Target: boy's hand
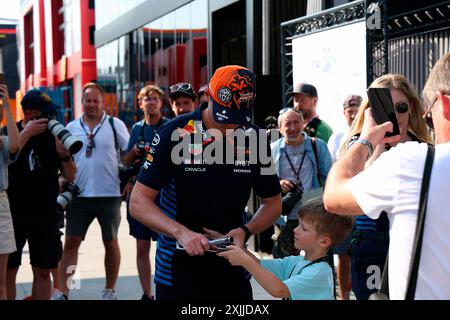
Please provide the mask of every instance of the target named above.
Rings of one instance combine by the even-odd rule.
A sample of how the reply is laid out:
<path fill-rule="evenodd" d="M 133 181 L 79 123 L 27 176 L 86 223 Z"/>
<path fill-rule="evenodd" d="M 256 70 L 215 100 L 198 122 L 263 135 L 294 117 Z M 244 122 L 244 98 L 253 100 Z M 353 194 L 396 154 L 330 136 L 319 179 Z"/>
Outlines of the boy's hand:
<path fill-rule="evenodd" d="M 230 262 L 231 265 L 236 266 L 244 266 L 250 261 L 253 259 L 249 256 L 247 254 L 243 249 L 239 247 L 234 245 L 231 245 L 226 247 L 227 251 L 219 252 L 217 255 L 226 259 Z"/>
<path fill-rule="evenodd" d="M 228 237 L 232 237 L 233 239 L 233 244 L 241 248 L 243 248 L 245 244 L 245 231 L 241 228 L 238 227 L 238 228 L 233 229 L 226 234 L 225 236 Z"/>

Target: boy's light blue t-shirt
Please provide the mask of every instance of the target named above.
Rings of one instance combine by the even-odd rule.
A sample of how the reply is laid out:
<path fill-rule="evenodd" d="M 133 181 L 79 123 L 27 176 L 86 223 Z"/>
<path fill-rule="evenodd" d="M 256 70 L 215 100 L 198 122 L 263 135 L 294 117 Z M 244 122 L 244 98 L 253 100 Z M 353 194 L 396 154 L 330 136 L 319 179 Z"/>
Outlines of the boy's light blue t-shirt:
<path fill-rule="evenodd" d="M 5 191 L 8 187 L 8 166 L 9 164 L 17 159 L 18 153 L 11 155 L 8 150 L 9 148 L 9 140 L 7 136 L 2 136 L 0 139 L 2 139 L 2 144 L 0 152 L 0 191 Z"/>
<path fill-rule="evenodd" d="M 321 262 L 305 267 L 305 266 L 311 262 L 306 260 L 301 256 L 290 256 L 282 259 L 264 260 L 260 261 L 262 267 L 273 273 L 277 277 L 288 287 L 290 294 L 291 300 L 334 300 L 333 279 L 332 270 L 327 262 Z"/>

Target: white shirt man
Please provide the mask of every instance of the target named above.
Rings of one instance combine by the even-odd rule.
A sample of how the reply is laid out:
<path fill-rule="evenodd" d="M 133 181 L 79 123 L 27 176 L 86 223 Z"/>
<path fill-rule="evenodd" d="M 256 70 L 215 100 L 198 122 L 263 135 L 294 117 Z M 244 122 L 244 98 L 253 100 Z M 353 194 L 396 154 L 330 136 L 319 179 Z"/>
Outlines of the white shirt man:
<path fill-rule="evenodd" d="M 79 197 L 120 197 L 119 179 L 118 172 L 118 152 L 115 148 L 113 137 L 113 131 L 107 115 L 103 112 L 101 120 L 91 131 L 82 116 L 67 125 L 68 130 L 83 141 L 83 148 L 74 157 L 78 167 L 75 183 L 80 187 L 81 192 Z M 113 118 L 115 131 L 116 129 L 117 138 L 121 151 L 126 151 L 129 138 L 129 133 L 123 121 L 117 118 Z M 89 138 L 86 132 L 95 134 L 94 140 L 95 146 L 90 157 L 86 157 L 86 150 L 89 145 Z"/>
<path fill-rule="evenodd" d="M 345 100 L 343 106 L 343 112 L 346 122 L 349 128 L 351 126 L 356 115 L 358 111 L 360 103 L 362 102 L 362 97 L 357 95 L 349 95 Z M 331 155 L 333 163 L 336 162 L 339 157 L 340 150 L 343 142 L 344 142 L 348 132 L 348 128 L 346 130 L 337 131 L 332 134 L 329 139 L 327 145 Z"/>
<path fill-rule="evenodd" d="M 76 176 L 75 183 L 80 187 L 81 193 L 78 197 L 73 199 L 67 213 L 66 235 L 64 251 L 60 263 L 60 279 L 63 293 L 54 299 L 67 301 L 69 292 L 67 285 L 70 274 L 71 266 L 77 265 L 78 250 L 92 221 L 97 219 L 101 227 L 103 243 L 105 247 L 105 261 L 106 283 L 102 295 L 103 300 L 117 300 L 114 290 L 118 275 L 120 263 L 120 251 L 117 238 L 118 228 L 120 224 L 121 216 L 120 208 L 121 200 L 119 174 L 118 166 L 121 152 L 127 149 L 129 134 L 124 123 L 119 119 L 113 118 L 114 128 L 117 134 L 117 141 L 120 150 L 116 150 L 113 127 L 103 109 L 104 105 L 104 91 L 97 83 L 88 83 L 83 88 L 83 94 L 82 101 L 85 113 L 79 118 L 69 123 L 67 127 L 70 132 L 83 140 L 83 147 L 75 156 L 75 161 L 79 169 Z"/>

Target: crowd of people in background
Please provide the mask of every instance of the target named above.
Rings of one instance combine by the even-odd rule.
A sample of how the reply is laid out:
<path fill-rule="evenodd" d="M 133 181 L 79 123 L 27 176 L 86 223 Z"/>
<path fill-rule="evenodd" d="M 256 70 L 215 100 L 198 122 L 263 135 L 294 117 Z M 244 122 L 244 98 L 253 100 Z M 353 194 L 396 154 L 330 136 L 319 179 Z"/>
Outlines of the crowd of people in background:
<path fill-rule="evenodd" d="M 449 200 L 442 191 L 449 175 L 450 91 L 450 52 L 435 64 L 423 93 L 423 104 L 413 85 L 403 75 L 387 74 L 376 79 L 369 88 L 386 88 L 390 92 L 400 135 L 384 137 L 392 128 L 390 123 L 376 124 L 369 101 L 353 92 L 338 106 L 324 106 L 342 110 L 348 129 L 335 132 L 317 113 L 319 94 L 314 84 L 296 82 L 290 95 L 293 104 L 266 118 L 266 133 L 256 148 L 247 141 L 241 145 L 233 140 L 233 134 L 241 131 L 247 134 L 260 129 L 252 123 L 252 114 L 258 111 L 256 96 L 256 78 L 252 71 L 240 66 L 230 65 L 217 69 L 209 82 L 196 92 L 190 83 L 173 83 L 168 92 L 173 118 L 168 120 L 162 113 L 164 91 L 156 85 L 146 85 L 138 92 L 138 105 L 145 115 L 128 130 L 124 122 L 104 112 L 104 90 L 96 82 L 88 83 L 82 89 L 83 114 L 65 126 L 68 132 L 83 143 L 81 150 L 72 155 L 59 136 L 47 129 L 58 108 L 43 91 L 32 89 L 21 99 L 24 119 L 15 125 L 10 111 L 7 87 L 0 83 L 0 118 L 5 114 L 7 121 L 0 140 L 0 299 L 16 299 L 16 279 L 24 246 L 28 242 L 34 279 L 30 298 L 38 300 L 66 300 L 71 297 L 67 279 L 76 271 L 68 269 L 78 263 L 78 251 L 93 220 L 99 220 L 104 248 L 105 286 L 99 299 L 115 300 L 121 257 L 117 235 L 121 220 L 120 204 L 125 200 L 130 233 L 136 240 L 136 265 L 142 290 L 142 300 L 227 299 L 252 300 L 251 276 L 272 296 L 285 299 L 349 299 L 352 290 L 357 300 L 366 300 L 380 289 L 380 277 L 388 263 L 391 299 L 403 299 L 410 280 L 408 276 L 427 146 L 436 143 L 436 154 L 431 181 L 422 252 L 421 272 L 417 280 L 416 297 L 423 299 L 450 299 L 450 247 L 445 239 L 450 223 L 445 207 Z M 61 189 L 61 179 L 79 187 L 80 191 L 67 207 L 63 248 L 56 200 Z M 227 163 L 198 161 L 198 156 L 213 146 L 216 155 L 230 147 L 235 157 L 244 156 L 246 160 Z M 260 260 L 245 247 L 248 238 L 257 235 L 273 258 Z M 174 131 L 189 139 L 187 157 L 176 165 L 171 157 L 178 144 L 173 137 Z M 252 189 L 262 203 L 249 217 L 247 205 Z M 260 145 L 270 145 L 273 167 L 260 157 Z M 210 241 L 226 237 L 233 239 L 225 246 L 216 245 Z M 157 241 L 156 260 L 150 261 L 151 241 Z M 155 275 L 156 293 L 151 290 L 152 263 Z M 252 154 L 257 154 L 254 164 L 249 159 Z M 334 254 L 338 257 L 337 269 L 334 265 Z"/>

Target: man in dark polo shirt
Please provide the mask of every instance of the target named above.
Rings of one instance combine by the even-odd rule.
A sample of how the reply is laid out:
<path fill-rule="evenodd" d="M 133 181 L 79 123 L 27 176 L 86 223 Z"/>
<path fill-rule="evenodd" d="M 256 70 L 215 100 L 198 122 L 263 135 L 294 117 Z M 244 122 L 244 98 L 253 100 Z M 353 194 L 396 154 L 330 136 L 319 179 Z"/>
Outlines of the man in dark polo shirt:
<path fill-rule="evenodd" d="M 155 278 L 157 299 L 166 300 L 184 299 L 213 300 L 225 299 L 252 300 L 252 293 L 249 274 L 242 268 L 233 266 L 216 255 L 208 240 L 223 235 L 232 236 L 235 244 L 242 247 L 250 235 L 258 233 L 271 226 L 281 212 L 280 184 L 270 161 L 270 151 L 265 130 L 259 133 L 258 128 L 251 124 L 251 116 L 255 92 L 255 75 L 247 69 L 239 66 L 226 66 L 217 69 L 209 84 L 208 95 L 212 99 L 194 112 L 180 116 L 163 125 L 156 134 L 131 196 L 131 212 L 137 220 L 160 233 L 157 250 Z M 262 201 L 262 205 L 249 222 L 245 223 L 243 214 L 252 188 Z M 240 132 L 244 135 L 257 137 L 257 143 L 251 143 L 251 138 L 243 142 L 231 136 Z M 188 145 L 180 160 L 180 145 L 187 141 Z M 159 208 L 155 203 L 155 198 L 161 192 Z M 185 249 L 177 250 L 176 241 Z M 231 154 L 231 162 L 224 158 Z M 216 161 L 210 161 L 209 153 Z M 218 147 L 213 151 L 208 147 Z"/>

